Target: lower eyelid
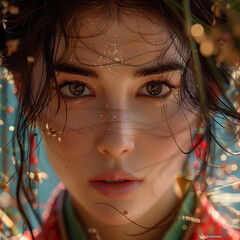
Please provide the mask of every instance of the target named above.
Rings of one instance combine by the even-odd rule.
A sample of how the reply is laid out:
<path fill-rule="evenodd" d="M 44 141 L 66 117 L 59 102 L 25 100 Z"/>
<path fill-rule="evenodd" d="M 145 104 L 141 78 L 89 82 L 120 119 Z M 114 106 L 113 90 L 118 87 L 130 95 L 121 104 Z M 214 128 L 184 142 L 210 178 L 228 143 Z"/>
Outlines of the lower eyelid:
<path fill-rule="evenodd" d="M 142 97 L 150 98 L 154 99 L 155 98 L 156 99 L 167 98 L 170 94 L 171 96 L 172 90 L 170 89 L 167 93 L 160 95 L 152 95 L 148 94 L 150 95 L 144 94 L 142 94 L 140 93 L 135 96 Z"/>

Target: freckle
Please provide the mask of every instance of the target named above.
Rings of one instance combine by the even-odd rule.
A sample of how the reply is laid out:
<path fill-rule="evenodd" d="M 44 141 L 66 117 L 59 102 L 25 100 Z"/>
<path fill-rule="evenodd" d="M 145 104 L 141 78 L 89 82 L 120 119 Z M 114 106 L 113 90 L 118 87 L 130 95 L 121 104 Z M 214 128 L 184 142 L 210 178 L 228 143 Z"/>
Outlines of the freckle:
<path fill-rule="evenodd" d="M 68 166 L 65 166 L 65 169 L 68 169 Z"/>
<path fill-rule="evenodd" d="M 128 214 L 128 211 L 126 210 L 124 210 L 123 214 L 126 215 Z"/>

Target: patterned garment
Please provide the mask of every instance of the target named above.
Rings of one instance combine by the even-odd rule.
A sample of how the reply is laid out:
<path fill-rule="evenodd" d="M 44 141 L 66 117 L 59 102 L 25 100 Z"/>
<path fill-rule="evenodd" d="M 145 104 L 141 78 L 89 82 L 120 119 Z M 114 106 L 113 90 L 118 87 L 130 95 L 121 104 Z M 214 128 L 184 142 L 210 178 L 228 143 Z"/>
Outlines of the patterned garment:
<path fill-rule="evenodd" d="M 184 215 L 184 208 L 189 208 L 189 199 L 195 199 L 188 193 L 186 198 L 183 202 L 176 220 L 171 226 L 163 238 L 163 240 L 174 240 L 178 239 L 189 240 L 240 240 L 240 232 L 233 230 L 223 217 L 219 213 L 209 202 L 206 196 L 202 195 L 197 197 L 195 193 L 196 201 L 196 206 L 194 209 L 192 217 L 188 215 Z M 36 236 L 36 240 L 72 240 L 76 239 L 80 240 L 95 239 L 101 239 L 96 232 L 90 236 L 82 229 L 80 223 L 73 223 L 80 227 L 77 231 L 77 237 L 68 237 L 72 234 L 68 234 L 69 229 L 67 229 L 65 222 L 67 217 L 63 215 L 66 202 L 65 197 L 67 193 L 62 184 L 59 184 L 57 188 L 53 192 L 48 202 L 48 206 L 43 215 L 45 221 L 44 230 L 37 229 L 33 232 Z M 24 235 L 31 239 L 29 232 Z M 76 221 L 77 217 L 74 221 Z"/>

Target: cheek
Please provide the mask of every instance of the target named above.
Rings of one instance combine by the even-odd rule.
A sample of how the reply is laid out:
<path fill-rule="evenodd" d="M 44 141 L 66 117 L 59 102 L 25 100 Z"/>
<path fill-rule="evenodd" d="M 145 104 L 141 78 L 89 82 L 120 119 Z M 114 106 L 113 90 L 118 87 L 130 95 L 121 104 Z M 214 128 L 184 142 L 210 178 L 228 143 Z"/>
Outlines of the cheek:
<path fill-rule="evenodd" d="M 161 142 L 157 141 L 152 141 L 147 144 L 142 143 L 141 148 L 146 147 L 141 153 L 141 159 L 138 163 L 137 171 L 139 170 L 146 178 L 150 187 L 149 188 L 153 195 L 161 194 L 169 187 L 178 173 L 180 172 L 182 168 L 186 158 L 186 154 L 181 152 L 172 138 L 168 138 L 170 139 Z M 161 186 L 161 188 L 158 187 Z"/>
<path fill-rule="evenodd" d="M 101 158 L 96 158 L 95 145 L 90 136 L 87 137 L 81 133 L 81 137 L 77 136 L 77 138 L 75 134 L 68 133 L 70 134 L 62 134 L 60 143 L 57 138 L 44 137 L 44 143 L 47 154 L 50 162 L 54 169 L 58 174 L 60 179 L 62 180 L 62 172 L 64 172 L 63 175 L 68 175 L 69 179 L 73 178 L 77 178 L 86 176 L 86 178 L 90 176 L 94 168 L 98 168 L 98 166 L 101 162 Z M 87 168 L 89 175 L 87 176 L 86 172 Z"/>
<path fill-rule="evenodd" d="M 146 176 L 149 186 L 148 190 L 151 191 L 148 193 L 155 196 L 161 194 L 171 185 L 174 180 L 176 176 L 182 169 L 187 156 L 184 152 L 188 152 L 191 144 L 191 135 L 188 128 L 175 136 L 162 137 L 158 137 L 156 133 L 155 135 L 150 134 L 142 136 L 138 136 L 137 154 L 135 158 L 133 158 L 135 162 L 132 166 L 135 166 L 135 171 L 140 173 L 142 175 Z"/>
<path fill-rule="evenodd" d="M 103 109 L 92 111 L 90 107 L 80 108 L 82 107 L 77 107 L 66 110 L 66 106 L 60 105 L 60 108 L 57 112 L 57 104 L 53 101 L 46 111 L 44 113 L 41 118 L 41 122 L 39 124 L 42 130 L 43 135 L 52 135 L 51 132 L 58 133 L 60 137 L 53 137 L 49 136 L 45 138 L 46 146 L 51 154 L 60 159 L 65 161 L 74 161 L 83 159 L 91 155 L 96 146 L 96 139 L 100 132 L 104 127 L 101 117 L 103 113 L 102 114 Z M 47 123 L 48 129 L 45 128 Z"/>
<path fill-rule="evenodd" d="M 60 141 L 56 138 L 52 138 L 48 141 L 51 148 L 57 157 L 65 161 L 69 161 L 84 160 L 84 158 L 89 157 L 92 153 L 95 148 L 94 134 L 91 129 L 84 129 L 86 130 L 81 130 L 67 131 L 62 133 L 60 137 Z"/>
<path fill-rule="evenodd" d="M 191 143 L 191 133 L 188 129 L 178 134 L 174 135 L 170 133 L 165 137 L 162 136 L 160 132 L 158 136 L 158 131 L 150 130 L 149 132 L 139 133 L 136 137 L 136 141 L 135 148 L 137 148 L 139 155 L 142 159 L 146 159 L 150 163 L 162 163 L 168 161 L 177 161 L 176 159 L 186 158 L 186 154 L 182 152 L 186 152 L 189 150 Z"/>

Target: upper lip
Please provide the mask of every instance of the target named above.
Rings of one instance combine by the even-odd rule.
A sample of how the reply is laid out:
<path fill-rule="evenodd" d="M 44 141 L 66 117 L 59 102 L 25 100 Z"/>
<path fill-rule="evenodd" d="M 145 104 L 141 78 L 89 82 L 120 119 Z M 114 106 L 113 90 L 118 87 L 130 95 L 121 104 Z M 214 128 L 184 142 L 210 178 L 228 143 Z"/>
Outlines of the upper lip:
<path fill-rule="evenodd" d="M 127 172 L 123 171 L 107 171 L 100 174 L 95 177 L 90 179 L 90 181 L 102 181 L 106 180 L 117 181 L 123 180 L 134 181 L 142 181 L 142 180 L 138 178 Z"/>

